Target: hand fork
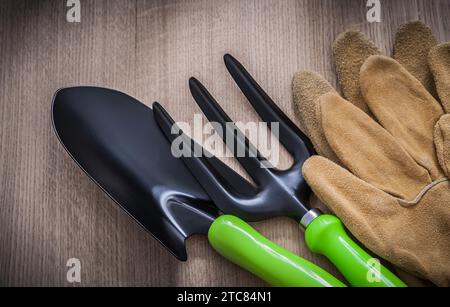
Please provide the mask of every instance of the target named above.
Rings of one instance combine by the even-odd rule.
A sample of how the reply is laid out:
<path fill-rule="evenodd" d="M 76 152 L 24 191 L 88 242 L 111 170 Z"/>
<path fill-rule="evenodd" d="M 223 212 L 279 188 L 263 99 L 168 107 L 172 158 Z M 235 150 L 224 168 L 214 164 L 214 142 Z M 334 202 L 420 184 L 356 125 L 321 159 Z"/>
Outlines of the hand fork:
<path fill-rule="evenodd" d="M 225 55 L 224 59 L 227 69 L 243 93 L 262 119 L 267 123 L 279 123 L 279 141 L 294 158 L 294 164 L 290 169 L 284 170 L 268 167 L 268 163 L 232 121 L 209 92 L 198 80 L 191 78 L 189 84 L 192 95 L 210 122 L 218 123 L 223 131 L 217 131 L 225 142 L 230 133 L 234 140 L 234 144 L 227 144 L 238 160 L 254 181 L 256 186 L 251 184 L 215 157 L 195 157 L 200 145 L 194 142 L 179 129 L 177 134 L 172 134 L 172 129 L 175 123 L 168 113 L 156 102 L 154 106 L 156 120 L 167 138 L 172 141 L 179 137 L 183 138 L 183 144 L 189 145 L 192 153 L 191 157 L 182 157 L 185 163 L 220 210 L 225 213 L 235 215 L 249 222 L 262 220 L 280 216 L 288 216 L 298 221 L 305 231 L 305 240 L 311 251 L 326 256 L 340 271 L 352 286 L 406 286 L 401 280 L 355 243 L 347 234 L 341 221 L 335 216 L 322 214 L 319 210 L 311 209 L 307 206 L 311 191 L 302 174 L 302 166 L 308 158 L 315 154 L 313 147 L 309 140 L 291 120 L 280 109 L 239 62 L 230 55 Z M 245 151 L 245 157 L 238 154 Z"/>

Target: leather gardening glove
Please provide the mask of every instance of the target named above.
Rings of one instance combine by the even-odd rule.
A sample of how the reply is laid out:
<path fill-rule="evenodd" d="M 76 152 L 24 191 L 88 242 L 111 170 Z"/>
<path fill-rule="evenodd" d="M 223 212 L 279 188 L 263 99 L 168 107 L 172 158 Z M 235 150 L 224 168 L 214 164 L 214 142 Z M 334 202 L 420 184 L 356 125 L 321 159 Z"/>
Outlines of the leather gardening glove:
<path fill-rule="evenodd" d="M 342 99 L 328 83 L 315 73 L 305 72 L 297 74 L 294 80 L 294 97 L 305 133 L 310 137 L 320 156 L 313 157 L 306 162 L 303 170 L 306 179 L 320 199 L 336 213 L 352 233 L 373 252 L 408 272 L 442 286 L 450 286 L 450 186 L 448 178 L 450 170 L 450 115 L 445 115 L 450 109 L 450 43 L 436 46 L 428 28 L 418 23 L 410 23 L 401 28 L 396 40 L 396 60 L 377 54 L 375 46 L 359 34 L 347 33 L 340 36 L 335 45 L 335 52 L 338 74 L 344 93 L 352 102 Z M 436 87 L 440 103 L 430 94 Z M 418 49 L 416 57 L 406 46 Z M 429 65 L 423 62 L 428 59 Z"/>
<path fill-rule="evenodd" d="M 368 57 L 382 53 L 375 44 L 359 32 L 345 32 L 338 37 L 333 47 L 338 78 L 345 98 L 372 116 L 370 111 L 362 96 L 359 84 L 359 73 L 362 65 Z M 432 48 L 439 44 L 430 29 L 421 22 L 410 22 L 400 27 L 396 33 L 394 58 L 401 63 L 417 78 L 421 81 L 430 92 L 435 93 L 434 80 L 428 65 L 427 56 Z M 335 90 L 327 83 L 315 82 L 317 74 L 306 72 L 298 73 L 294 81 L 294 100 L 301 121 L 299 126 L 304 133 L 321 145 L 315 148 L 322 155 L 334 161 L 339 162 L 335 155 L 321 138 L 322 133 L 315 120 L 318 116 L 310 116 L 312 112 L 308 101 L 312 101 L 311 97 L 302 97 L 302 94 L 316 96 L 322 93 Z M 321 210 L 325 213 L 330 213 L 329 209 L 312 193 L 310 206 Z M 407 276 L 408 284 L 423 285 L 422 281 L 416 280 Z M 309 86 L 307 91 L 297 90 L 303 88 L 297 85 Z"/>

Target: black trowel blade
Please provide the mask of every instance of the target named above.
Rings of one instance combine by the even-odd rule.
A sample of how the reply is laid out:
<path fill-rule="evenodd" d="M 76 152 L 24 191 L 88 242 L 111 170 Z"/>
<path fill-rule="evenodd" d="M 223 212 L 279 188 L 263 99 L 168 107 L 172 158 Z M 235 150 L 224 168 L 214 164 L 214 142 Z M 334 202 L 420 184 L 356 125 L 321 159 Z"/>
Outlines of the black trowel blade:
<path fill-rule="evenodd" d="M 56 93 L 53 103 L 53 122 L 56 133 L 63 145 L 78 164 L 101 188 L 142 226 L 149 231 L 180 260 L 186 260 L 185 239 L 193 234 L 205 234 L 217 215 L 217 210 L 197 182 L 186 168 L 181 160 L 174 158 L 171 152 L 170 145 L 155 122 L 152 109 L 126 94 L 108 89 L 92 87 L 63 88 Z"/>

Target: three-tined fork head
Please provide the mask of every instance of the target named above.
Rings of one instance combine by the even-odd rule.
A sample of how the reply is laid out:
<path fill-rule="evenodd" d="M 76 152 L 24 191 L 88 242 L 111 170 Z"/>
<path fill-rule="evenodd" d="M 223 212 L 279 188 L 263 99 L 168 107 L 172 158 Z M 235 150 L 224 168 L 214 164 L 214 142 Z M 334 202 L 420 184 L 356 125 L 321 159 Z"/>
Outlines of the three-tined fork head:
<path fill-rule="evenodd" d="M 302 175 L 302 166 L 309 157 L 314 154 L 314 149 L 309 140 L 278 106 L 273 101 L 239 62 L 228 53 L 224 58 L 225 64 L 229 72 L 243 93 L 262 119 L 267 123 L 278 123 L 279 131 L 279 141 L 289 152 L 294 157 L 294 165 L 289 169 L 284 171 L 269 167 L 266 160 L 235 125 L 213 97 L 199 81 L 193 78 L 189 82 L 191 92 L 195 100 L 209 121 L 220 124 L 222 131 L 218 131 L 224 141 L 232 134 L 234 142 L 230 148 L 240 163 L 255 182 L 256 186 L 250 183 L 215 157 L 208 156 L 196 157 L 195 153 L 188 157 L 182 157 L 185 163 L 220 210 L 225 213 L 235 215 L 248 221 L 257 221 L 279 216 L 289 216 L 299 221 L 309 212 L 307 205 L 311 191 Z M 153 107 L 156 120 L 166 136 L 171 142 L 178 138 L 182 138 L 184 146 L 189 146 L 191 153 L 198 152 L 198 144 L 194 142 L 179 129 L 177 134 L 172 134 L 175 122 L 160 104 L 155 103 Z M 245 152 L 245 155 L 238 154 Z"/>

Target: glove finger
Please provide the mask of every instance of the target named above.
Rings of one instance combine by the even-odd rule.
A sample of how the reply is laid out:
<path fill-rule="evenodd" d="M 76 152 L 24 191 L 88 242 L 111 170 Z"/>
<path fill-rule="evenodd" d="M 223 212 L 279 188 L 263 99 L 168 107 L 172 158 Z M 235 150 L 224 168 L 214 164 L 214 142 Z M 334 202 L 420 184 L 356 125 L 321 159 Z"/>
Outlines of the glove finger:
<path fill-rule="evenodd" d="M 444 113 L 440 104 L 426 90 L 421 83 L 396 61 L 390 58 L 382 56 L 371 56 L 364 64 L 361 70 L 361 90 L 372 112 L 378 121 L 416 161 L 420 165 L 426 168 L 430 173 L 433 180 L 442 178 L 443 174 L 437 159 L 433 141 L 434 126 Z"/>
<path fill-rule="evenodd" d="M 329 146 L 325 138 L 322 128 L 321 122 L 320 107 L 317 103 L 319 97 L 327 93 L 336 93 L 333 87 L 317 73 L 309 71 L 304 71 L 296 74 L 293 81 L 293 96 L 296 113 L 300 121 L 300 128 L 309 138 L 313 144 L 318 154 L 326 157 L 338 163 L 338 160 L 334 153 Z"/>
<path fill-rule="evenodd" d="M 366 182 L 396 197 L 407 200 L 414 199 L 426 185 L 432 182 L 427 170 L 416 163 L 412 158 L 396 141 L 387 131 L 365 113 L 336 94 L 324 94 L 319 100 L 322 114 L 322 125 L 327 142 L 343 165 L 355 175 Z"/>
<path fill-rule="evenodd" d="M 447 44 L 442 44 L 432 49 L 429 56 L 429 61 L 430 67 L 433 73 L 436 84 L 437 91 L 442 105 L 447 113 L 450 113 L 450 43 L 445 43 Z"/>
<path fill-rule="evenodd" d="M 381 53 L 374 43 L 361 33 L 359 32 L 344 32 L 338 36 L 333 46 L 333 50 L 337 74 L 338 78 L 344 97 L 349 101 L 370 115 L 370 111 L 361 93 L 359 81 L 360 68 L 368 57 Z"/>
<path fill-rule="evenodd" d="M 315 156 L 307 160 L 303 167 L 303 174 L 308 183 L 316 194 L 342 221 L 355 237 L 371 250 L 384 258 L 387 254 L 386 243 L 390 240 L 385 237 L 384 230 L 381 225 L 377 225 L 380 220 L 386 220 L 386 217 L 395 215 L 400 212 L 400 206 L 396 205 L 392 197 L 380 190 L 358 178 L 343 168 L 325 158 L 319 156 Z"/>
<path fill-rule="evenodd" d="M 441 166 L 445 173 L 448 178 L 450 175 L 450 115 L 447 114 L 440 119 L 436 125 L 435 130 L 435 134 L 434 134 L 437 156 Z"/>
<path fill-rule="evenodd" d="M 437 39 L 433 36 L 432 30 L 421 22 L 418 21 L 414 22 L 410 22 L 403 25 L 399 28 L 396 34 L 394 46 L 394 54 L 393 58 L 396 60 L 416 78 L 421 82 L 428 91 L 436 97 L 436 91 L 434 81 L 427 61 L 428 55 L 433 47 L 435 47 L 438 43 Z"/>

